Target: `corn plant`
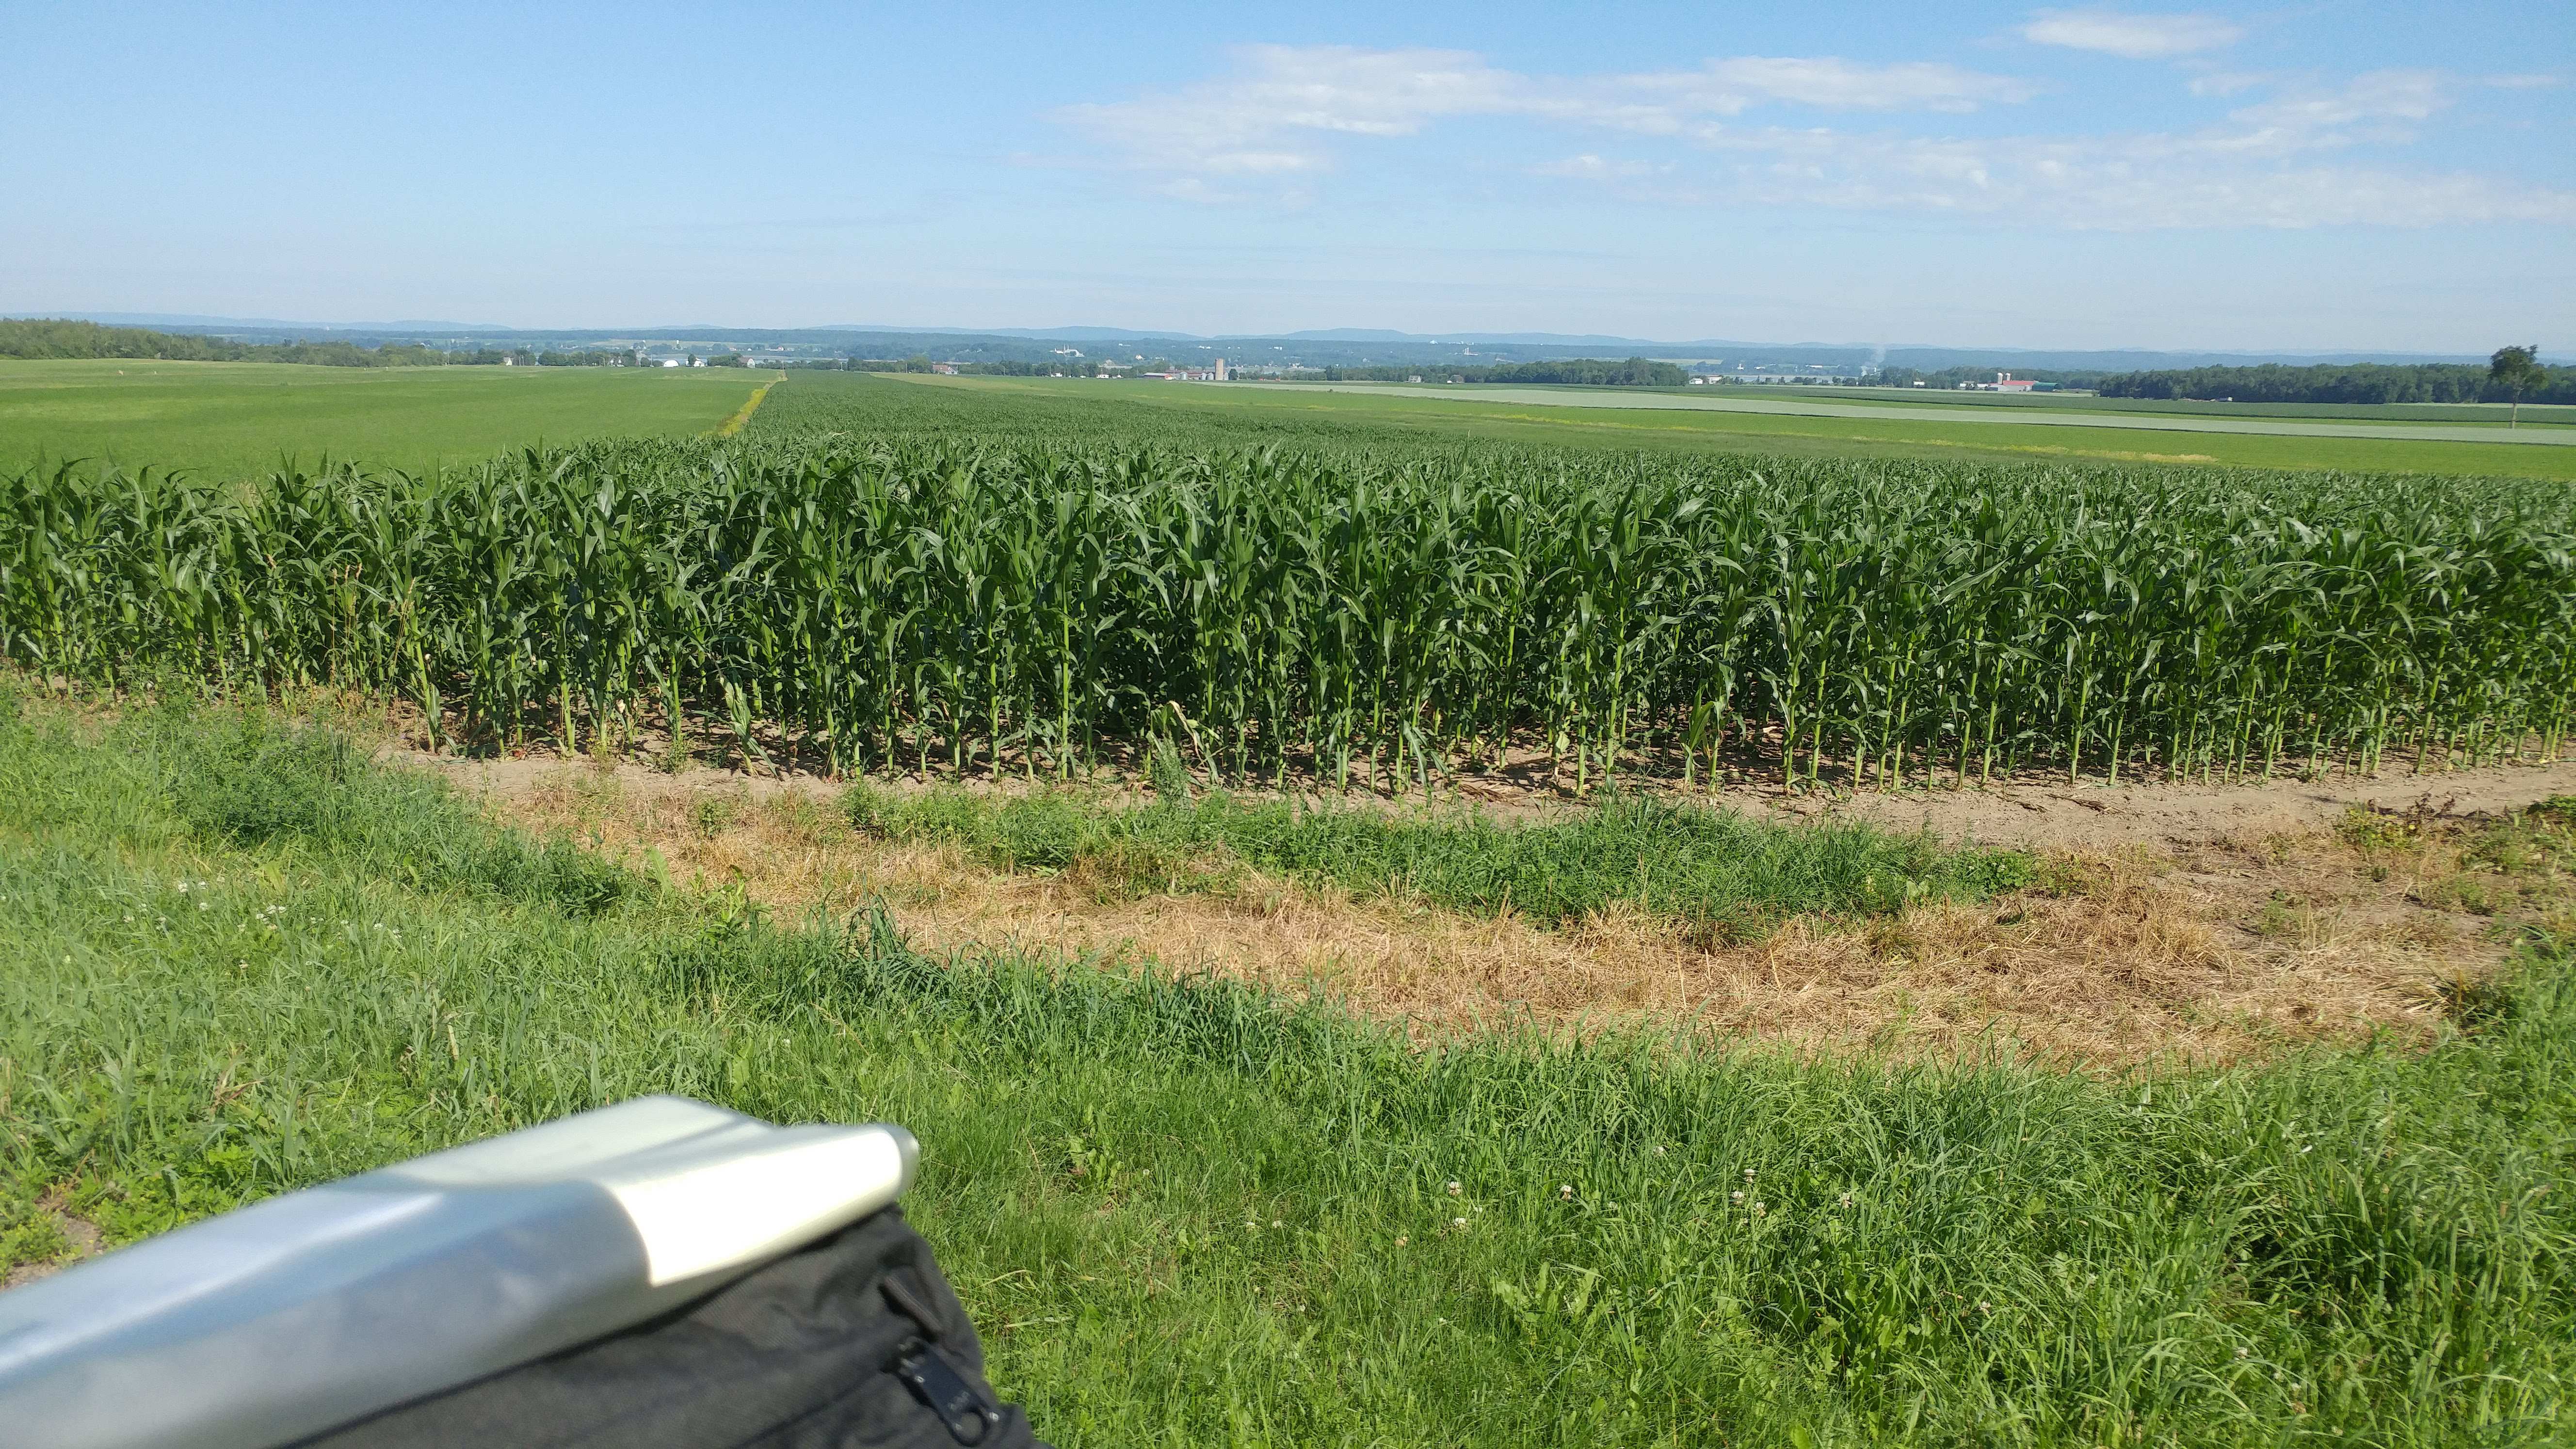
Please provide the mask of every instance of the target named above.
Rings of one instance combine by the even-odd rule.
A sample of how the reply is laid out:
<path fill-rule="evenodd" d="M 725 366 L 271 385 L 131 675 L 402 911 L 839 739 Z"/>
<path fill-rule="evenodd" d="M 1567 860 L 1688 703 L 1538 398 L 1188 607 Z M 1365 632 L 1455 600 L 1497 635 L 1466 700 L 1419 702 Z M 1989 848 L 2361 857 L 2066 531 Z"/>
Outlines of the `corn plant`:
<path fill-rule="evenodd" d="M 410 699 L 442 741 L 488 750 L 548 737 L 564 748 L 622 749 L 649 729 L 765 760 L 784 750 L 836 770 L 1071 775 L 1166 738 L 1212 777 L 1407 787 L 1515 751 L 1563 761 L 1578 788 L 1638 768 L 1709 779 L 1733 767 L 1858 788 L 2052 771 L 2064 778 L 2219 777 L 2402 764 L 2421 769 L 2562 749 L 2576 692 L 2576 509 L 2546 485 L 2355 476 L 1602 455 L 1314 435 L 1244 446 L 1055 414 L 1023 420 L 842 414 L 790 394 L 736 439 L 596 442 L 422 478 L 344 466 L 230 484 L 65 465 L 0 477 L 0 658 L 53 681 L 112 689 L 159 670 L 252 690 L 323 681 Z"/>

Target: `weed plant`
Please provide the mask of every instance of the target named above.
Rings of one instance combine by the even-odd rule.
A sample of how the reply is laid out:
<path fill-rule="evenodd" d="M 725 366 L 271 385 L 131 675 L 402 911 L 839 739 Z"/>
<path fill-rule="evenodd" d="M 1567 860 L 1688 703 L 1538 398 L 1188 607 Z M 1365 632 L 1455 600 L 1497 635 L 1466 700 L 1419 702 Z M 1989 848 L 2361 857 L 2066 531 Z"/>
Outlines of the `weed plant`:
<path fill-rule="evenodd" d="M 1507 1029 L 1431 1050 L 1334 1008 L 1213 981 L 914 952 L 883 916 L 780 924 L 719 898 L 636 884 L 604 902 L 583 876 L 458 870 L 389 878 L 380 842 L 455 839 L 459 860 L 544 859 L 552 848 L 494 828 L 443 791 L 354 762 L 329 744 L 215 711 L 84 726 L 37 706 L 0 727 L 0 1202 L 12 1258 L 60 1251 L 59 1211 L 124 1240 L 287 1189 L 646 1091 L 680 1091 L 782 1121 L 896 1119 L 921 1134 L 924 1175 L 908 1202 L 989 1339 L 995 1378 L 1059 1444 L 2543 1445 L 2576 1435 L 2575 982 L 2564 941 L 2535 940 L 2497 995 L 2430 1049 L 2315 1052 L 2258 1068 L 2097 1078 L 2004 1058 L 1906 1064 L 1707 1049 L 1644 1031 L 1577 1040 Z M 270 811 L 207 807 L 249 770 L 308 805 Z"/>

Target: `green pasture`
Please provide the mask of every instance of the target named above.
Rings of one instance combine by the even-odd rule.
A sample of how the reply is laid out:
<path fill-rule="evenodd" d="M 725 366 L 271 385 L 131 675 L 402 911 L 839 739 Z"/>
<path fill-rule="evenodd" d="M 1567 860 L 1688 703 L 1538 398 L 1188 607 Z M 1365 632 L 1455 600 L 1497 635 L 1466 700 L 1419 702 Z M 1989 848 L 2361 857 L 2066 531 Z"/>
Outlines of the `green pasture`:
<path fill-rule="evenodd" d="M 2576 1435 L 2576 995 L 2562 944 L 2535 938 L 2502 984 L 2464 997 L 2430 1048 L 2318 1052 L 2264 1067 L 2099 1077 L 1993 1057 L 1912 1064 L 1708 1047 L 1681 1030 L 1562 1038 L 1507 1026 L 1435 1048 L 1337 1009 L 1214 981 L 993 953 L 934 959 L 908 947 L 883 915 L 782 922 L 487 823 L 429 780 L 368 765 L 363 747 L 250 713 L 175 704 L 108 721 L 0 695 L 0 1261 L 58 1257 L 69 1212 L 119 1243 L 282 1191 L 645 1092 L 682 1092 L 780 1121 L 894 1119 L 922 1138 L 922 1179 L 907 1202 L 986 1335 L 995 1380 L 1059 1446 L 1416 1445 L 2543 1446 Z"/>
<path fill-rule="evenodd" d="M 1461 388 L 1453 399 L 1398 391 L 1327 391 L 1323 386 L 1253 387 L 1113 381 L 888 375 L 911 385 L 1083 401 L 1103 413 L 1147 418 L 1177 414 L 1265 430 L 1351 427 L 1425 435 L 1593 448 L 1755 452 L 1795 456 L 1888 457 L 1996 462 L 2189 463 L 2262 468 L 2576 479 L 2576 447 L 2401 438 L 2291 436 L 1996 423 L 1973 417 L 1954 422 L 1872 417 L 1856 405 L 1851 416 L 1819 417 L 1623 406 L 1614 390 L 1561 390 L 1545 402 L 1475 400 L 1476 389 Z"/>
<path fill-rule="evenodd" d="M 771 373 L 681 368 L 345 368 L 273 363 L 107 361 L 0 361 L 0 470 L 69 459 L 107 460 L 129 470 L 148 466 L 189 469 L 205 476 L 241 476 L 272 470 L 288 459 L 309 469 L 329 457 L 415 471 L 476 462 L 519 447 L 619 436 L 697 434 L 719 427 Z"/>

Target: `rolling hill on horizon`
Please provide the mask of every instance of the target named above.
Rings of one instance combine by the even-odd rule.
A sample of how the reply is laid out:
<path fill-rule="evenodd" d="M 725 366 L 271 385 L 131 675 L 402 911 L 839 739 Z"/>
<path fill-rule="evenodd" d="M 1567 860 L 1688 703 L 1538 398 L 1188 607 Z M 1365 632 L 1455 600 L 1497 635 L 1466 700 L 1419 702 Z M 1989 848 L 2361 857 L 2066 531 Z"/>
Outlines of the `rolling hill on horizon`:
<path fill-rule="evenodd" d="M 1986 364 L 2041 369 L 2126 371 L 2213 366 L 2450 363 L 2484 362 L 2484 356 L 2410 351 L 2182 351 L 2135 348 L 2061 349 L 1928 343 L 1773 342 L 1717 338 L 1658 340 L 1613 335 L 1534 332 L 1411 333 L 1391 329 L 1335 328 L 1266 333 L 1205 334 L 1085 325 L 1044 328 L 828 324 L 798 328 L 736 327 L 713 323 L 661 324 L 603 328 L 555 328 L 425 320 L 319 322 L 175 313 L 67 311 L 6 313 L 9 318 L 49 317 L 265 341 L 333 334 L 356 340 L 428 341 L 470 335 L 479 343 L 595 345 L 611 341 L 782 347 L 887 345 L 886 350 L 916 351 L 923 339 L 944 339 L 959 346 L 980 338 L 1025 343 L 1171 343 L 1206 349 L 1228 343 L 1386 348 L 1397 354 L 1378 359 L 1390 363 L 1441 361 L 1475 347 L 1529 348 L 1531 356 L 1560 358 L 1609 352 L 1668 358 L 1756 355 L 1786 363 L 1870 361 L 1925 369 Z"/>

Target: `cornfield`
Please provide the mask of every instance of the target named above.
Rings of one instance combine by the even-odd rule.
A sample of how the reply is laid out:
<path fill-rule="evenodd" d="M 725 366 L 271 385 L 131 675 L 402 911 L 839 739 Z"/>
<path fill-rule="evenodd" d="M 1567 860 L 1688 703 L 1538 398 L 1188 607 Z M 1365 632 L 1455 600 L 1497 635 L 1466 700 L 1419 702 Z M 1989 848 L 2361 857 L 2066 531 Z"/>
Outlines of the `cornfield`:
<path fill-rule="evenodd" d="M 1203 447 L 1163 438 L 822 430 L 776 406 L 739 439 L 599 443 L 427 478 L 345 469 L 231 484 L 60 467 L 0 477 L 0 655 L 30 673 L 112 689 L 170 671 L 240 689 L 328 683 L 410 697 L 446 743 L 495 750 L 547 735 L 566 748 L 620 747 L 677 722 L 761 760 L 789 751 L 843 773 L 898 769 L 1067 775 L 1159 739 L 1234 781 L 1406 782 L 1543 752 L 1583 786 L 1641 767 L 1698 779 L 1746 769 L 1858 788 L 2044 771 L 2119 779 L 2378 766 L 2390 750 L 2422 767 L 2561 749 L 2576 696 L 2576 519 L 2564 494 L 2538 485 L 2377 477 L 1612 455 L 1380 442 Z"/>

